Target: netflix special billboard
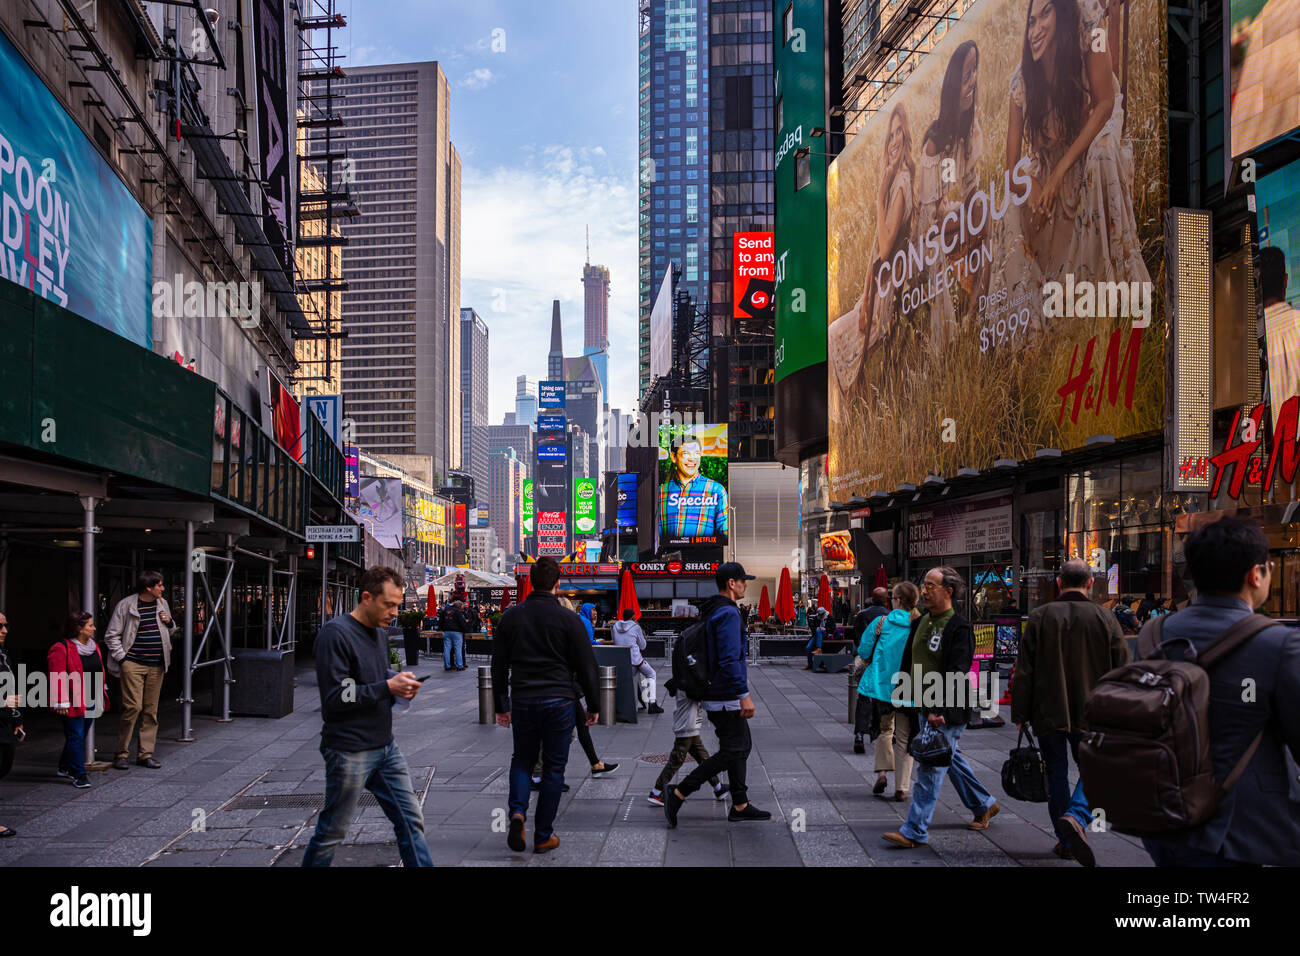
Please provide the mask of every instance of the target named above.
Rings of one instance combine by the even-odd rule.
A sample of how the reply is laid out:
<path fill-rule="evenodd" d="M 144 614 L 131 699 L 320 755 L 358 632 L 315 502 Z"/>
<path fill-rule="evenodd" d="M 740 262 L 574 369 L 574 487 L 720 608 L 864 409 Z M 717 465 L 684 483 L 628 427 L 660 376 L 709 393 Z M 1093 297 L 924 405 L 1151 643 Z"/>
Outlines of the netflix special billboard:
<path fill-rule="evenodd" d="M 962 18 L 853 138 L 831 167 L 828 182 L 828 394 L 830 486 L 836 499 L 919 482 L 929 473 L 952 477 L 960 467 L 988 468 L 999 458 L 1027 460 L 1040 448 L 1075 449 L 1096 433 L 1130 437 L 1163 429 L 1163 211 L 1167 203 L 1165 2 L 1134 0 L 1108 14 L 1098 0 L 983 0 Z"/>

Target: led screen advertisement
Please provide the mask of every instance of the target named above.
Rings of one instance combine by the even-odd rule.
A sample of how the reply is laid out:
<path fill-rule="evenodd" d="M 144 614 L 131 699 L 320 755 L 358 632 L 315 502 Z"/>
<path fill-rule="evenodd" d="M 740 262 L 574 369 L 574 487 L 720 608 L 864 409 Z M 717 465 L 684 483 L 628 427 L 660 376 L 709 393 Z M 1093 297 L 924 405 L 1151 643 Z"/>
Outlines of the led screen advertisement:
<path fill-rule="evenodd" d="M 1230 40 L 1228 50 L 1231 89 L 1230 116 L 1232 157 L 1239 157 L 1300 127 L 1300 46 L 1300 0 L 1233 0 L 1225 4 Z"/>
<path fill-rule="evenodd" d="M 0 33 L 0 200 L 0 275 L 145 348 L 153 349 L 151 313 L 153 222 L 124 184 L 11 43 Z"/>
<path fill-rule="evenodd" d="M 403 533 L 403 508 L 402 485 L 400 478 L 362 476 L 359 480 L 359 493 L 349 512 L 382 547 L 392 550 L 401 550 Z"/>
<path fill-rule="evenodd" d="M 1272 424 L 1276 427 L 1278 413 L 1287 399 L 1300 394 L 1300 161 L 1260 178 L 1255 188 L 1257 225 L 1260 247 L 1258 255 L 1259 293 L 1264 312 L 1267 376 Z"/>
<path fill-rule="evenodd" d="M 534 496 L 532 479 L 525 479 L 522 484 L 522 491 L 520 507 L 520 514 L 522 533 L 526 536 L 534 534 Z"/>
<path fill-rule="evenodd" d="M 574 480 L 573 519 L 574 535 L 587 535 L 597 533 L 596 521 L 597 505 L 597 495 L 596 480 L 591 478 L 578 478 Z"/>
<path fill-rule="evenodd" d="M 562 556 L 568 553 L 568 513 L 571 506 L 567 462 L 540 460 L 537 464 L 537 473 L 533 483 L 533 487 L 538 555 Z"/>
<path fill-rule="evenodd" d="M 772 319 L 774 304 L 774 234 L 770 232 L 739 232 L 733 234 L 733 317 L 764 321 Z"/>
<path fill-rule="evenodd" d="M 1056 0 L 1042 13 L 1046 0 L 1029 0 L 986 0 L 969 10 L 840 154 L 828 173 L 828 415 L 831 494 L 837 498 L 921 482 L 927 475 L 954 476 L 960 467 L 989 468 L 999 457 L 1026 461 L 1040 448 L 1074 449 L 1098 433 L 1124 438 L 1161 431 L 1164 418 L 1163 213 L 1166 203 L 1165 5 L 1162 0 L 1131 0 L 1125 20 L 1107 17 L 1097 0 Z"/>
<path fill-rule="evenodd" d="M 711 425 L 679 425 L 662 427 L 659 436 L 659 548 L 699 545 L 723 545 L 727 543 L 729 515 L 727 424 Z"/>
<path fill-rule="evenodd" d="M 548 409 L 556 408 L 561 409 L 565 408 L 566 390 L 566 383 L 562 380 L 539 381 L 538 388 L 538 402 L 539 408 Z"/>

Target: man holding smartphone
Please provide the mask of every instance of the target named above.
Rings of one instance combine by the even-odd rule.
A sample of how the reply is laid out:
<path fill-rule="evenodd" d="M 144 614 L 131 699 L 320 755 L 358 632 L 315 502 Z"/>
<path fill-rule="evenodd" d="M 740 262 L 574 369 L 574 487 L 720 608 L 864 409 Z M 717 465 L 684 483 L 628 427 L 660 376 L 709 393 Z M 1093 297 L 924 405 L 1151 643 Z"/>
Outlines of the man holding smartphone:
<path fill-rule="evenodd" d="M 122 713 L 114 769 L 127 770 L 130 745 L 138 727 L 139 738 L 137 765 L 157 770 L 163 765 L 154 756 L 157 733 L 157 712 L 164 675 L 170 663 L 171 637 L 175 629 L 164 594 L 163 576 L 160 572 L 151 570 L 140 573 L 137 583 L 137 594 L 126 597 L 116 605 L 104 634 L 104 640 L 108 650 L 107 666 L 110 672 L 121 679 Z"/>
<path fill-rule="evenodd" d="M 422 685 L 412 672 L 389 675 L 388 639 L 384 628 L 394 620 L 404 592 L 402 575 L 389 567 L 369 567 L 360 580 L 360 601 L 351 613 L 329 620 L 320 631 L 314 649 L 323 720 L 320 748 L 326 765 L 325 802 L 301 866 L 329 866 L 338 847 L 346 837 L 363 789 L 372 792 L 395 830 L 400 856 L 406 867 L 433 866 L 425 835 L 421 808 L 411 783 L 408 765 L 393 739 L 392 724 L 394 700 L 412 700 Z"/>

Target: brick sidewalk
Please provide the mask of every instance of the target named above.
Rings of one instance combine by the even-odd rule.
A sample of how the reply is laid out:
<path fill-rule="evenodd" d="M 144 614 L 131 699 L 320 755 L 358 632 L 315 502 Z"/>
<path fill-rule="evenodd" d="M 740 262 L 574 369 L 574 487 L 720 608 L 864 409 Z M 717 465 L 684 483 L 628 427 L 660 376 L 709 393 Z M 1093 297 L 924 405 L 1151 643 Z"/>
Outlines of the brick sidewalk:
<path fill-rule="evenodd" d="M 801 661 L 750 666 L 751 688 L 757 706 L 748 776 L 753 804 L 774 813 L 771 822 L 729 824 L 725 808 L 702 791 L 686 803 L 676 831 L 667 830 L 662 811 L 644 800 L 672 743 L 672 700 L 664 715 L 592 731 L 601 758 L 621 764 L 612 777 L 593 779 L 575 742 L 556 828 L 563 845 L 550 855 L 513 854 L 492 822 L 505 820 L 510 732 L 478 724 L 475 663 L 463 672 L 444 673 L 440 660 L 425 658 L 415 672 L 431 674 L 409 715 L 395 719 L 396 736 L 423 802 L 430 848 L 437 865 L 983 866 L 988 865 L 1078 866 L 1053 857 L 1046 805 L 1021 804 L 1002 793 L 998 770 L 1015 740 L 1014 728 L 968 731 L 961 743 L 979 778 L 999 800 L 1003 810 L 986 832 L 966 831 L 968 813 L 945 782 L 927 847 L 902 852 L 884 843 L 879 834 L 899 827 L 908 806 L 872 797 L 872 756 L 852 754 L 845 676 L 804 672 Z M 19 748 L 16 766 L 0 785 L 0 823 L 17 828 L 18 837 L 0 841 L 0 865 L 297 866 L 314 825 L 324 788 L 323 762 L 318 749 L 319 703 L 313 669 L 299 667 L 294 714 L 280 720 L 241 718 L 227 724 L 196 716 L 194 744 L 178 744 L 179 710 L 163 713 L 158 752 L 164 769 L 92 773 L 93 790 L 79 791 L 52 775 L 63 739 L 55 720 L 29 718 L 29 742 Z M 374 803 L 363 806 L 335 865 L 394 865 L 399 861 L 390 825 Z M 1137 840 L 1106 832 L 1090 835 L 1101 866 L 1150 865 Z M 99 728 L 100 758 L 116 733 L 116 715 L 107 715 Z M 717 742 L 706 723 L 703 740 L 712 751 Z M 654 662 L 663 680 L 668 662 Z"/>

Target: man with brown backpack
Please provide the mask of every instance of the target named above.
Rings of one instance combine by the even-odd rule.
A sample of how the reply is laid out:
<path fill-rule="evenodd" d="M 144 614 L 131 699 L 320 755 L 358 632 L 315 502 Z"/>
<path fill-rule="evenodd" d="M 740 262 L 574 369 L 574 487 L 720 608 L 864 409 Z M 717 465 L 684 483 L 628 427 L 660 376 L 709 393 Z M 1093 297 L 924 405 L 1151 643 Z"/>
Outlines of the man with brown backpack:
<path fill-rule="evenodd" d="M 1229 516 L 1196 529 L 1184 544 L 1188 570 L 1198 591 L 1196 600 L 1175 615 L 1153 618 L 1140 633 L 1138 660 L 1103 676 L 1084 709 L 1091 729 L 1079 749 L 1082 777 L 1091 802 L 1118 831 L 1140 835 L 1156 866 L 1300 865 L 1300 784 L 1293 761 L 1300 755 L 1300 633 L 1253 612 L 1267 600 L 1272 581 L 1267 537 L 1254 521 Z"/>

